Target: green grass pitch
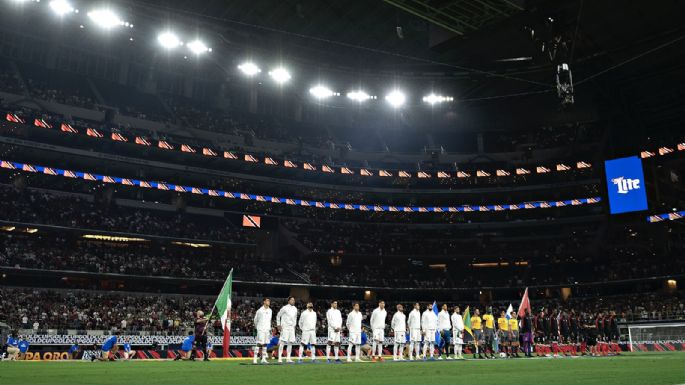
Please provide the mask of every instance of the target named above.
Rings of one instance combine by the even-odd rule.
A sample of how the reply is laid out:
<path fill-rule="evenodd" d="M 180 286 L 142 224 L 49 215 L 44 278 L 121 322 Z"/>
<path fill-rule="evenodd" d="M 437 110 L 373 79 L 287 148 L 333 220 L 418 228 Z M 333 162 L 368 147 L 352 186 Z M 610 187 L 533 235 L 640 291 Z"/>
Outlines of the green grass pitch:
<path fill-rule="evenodd" d="M 651 385 L 668 384 L 685 384 L 685 352 L 664 353 L 641 353 L 627 354 L 617 357 L 580 358 L 446 361 L 406 363 L 383 362 L 379 363 L 277 365 L 259 366 L 247 365 L 252 361 L 238 360 L 199 362 L 146 361 L 115 362 L 0 362 L 0 384 L 166 384 L 269 384 L 286 385 L 333 384 L 371 384 L 375 385 L 394 384 L 493 384 L 647 384 Z"/>

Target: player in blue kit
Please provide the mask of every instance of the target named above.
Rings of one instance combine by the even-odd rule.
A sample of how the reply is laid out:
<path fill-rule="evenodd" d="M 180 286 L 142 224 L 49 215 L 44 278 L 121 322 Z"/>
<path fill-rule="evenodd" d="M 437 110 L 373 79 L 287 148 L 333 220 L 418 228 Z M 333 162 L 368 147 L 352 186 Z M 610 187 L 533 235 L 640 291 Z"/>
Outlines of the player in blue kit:
<path fill-rule="evenodd" d="M 124 355 L 124 360 L 130 360 L 135 356 L 136 352 L 134 349 L 133 351 L 130 344 L 127 340 L 123 345 Z"/>
<path fill-rule="evenodd" d="M 274 330 L 271 338 L 266 346 L 268 356 L 271 356 L 278 353 L 277 352 L 278 346 L 280 342 L 280 336 L 277 328 L 274 328 Z M 276 357 L 274 356 L 274 358 L 278 358 Z"/>
<path fill-rule="evenodd" d="M 174 361 L 181 360 L 189 360 L 194 361 L 196 358 L 192 355 L 194 342 L 195 342 L 195 338 L 194 333 L 190 330 L 188 337 L 185 338 L 182 344 L 180 349 L 182 352 L 182 354 L 178 354 L 174 359 Z"/>
<path fill-rule="evenodd" d="M 17 360 L 20 352 L 18 347 L 19 343 L 16 332 L 14 332 L 7 336 L 6 346 L 7 345 L 6 351 L 7 353 L 7 360 Z"/>
<path fill-rule="evenodd" d="M 18 344 L 18 347 L 20 352 L 20 356 L 19 358 L 20 360 L 24 360 L 27 352 L 28 352 L 30 344 L 22 335 Z"/>
<path fill-rule="evenodd" d="M 76 359 L 80 348 L 78 343 L 75 339 L 73 343 L 70 347 L 68 351 L 69 354 L 71 359 Z"/>
<path fill-rule="evenodd" d="M 114 357 L 110 357 L 110 353 L 115 355 L 117 348 L 118 337 L 120 334 L 120 332 L 115 332 L 115 334 L 109 337 L 102 345 L 100 357 L 93 355 L 91 361 L 99 360 L 100 361 L 106 361 L 110 360 L 114 361 Z"/>

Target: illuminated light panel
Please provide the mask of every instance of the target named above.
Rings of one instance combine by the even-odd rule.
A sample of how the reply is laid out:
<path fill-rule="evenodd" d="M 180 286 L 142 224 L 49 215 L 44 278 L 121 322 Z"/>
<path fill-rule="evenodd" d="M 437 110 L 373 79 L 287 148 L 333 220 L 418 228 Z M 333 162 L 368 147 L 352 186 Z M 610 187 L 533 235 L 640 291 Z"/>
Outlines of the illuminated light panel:
<path fill-rule="evenodd" d="M 251 62 L 246 62 L 239 65 L 238 68 L 245 75 L 250 77 L 258 74 L 262 71 L 255 63 Z"/>
<path fill-rule="evenodd" d="M 347 98 L 360 103 L 370 99 L 376 99 L 376 96 L 372 96 L 367 93 L 366 92 L 361 90 L 356 90 L 358 91 L 352 91 L 347 93 Z"/>
<path fill-rule="evenodd" d="M 333 91 L 327 87 L 322 85 L 318 85 L 314 87 L 312 87 L 309 91 L 309 93 L 313 96 L 318 99 L 325 99 L 334 96 L 339 96 L 340 94 Z"/>
<path fill-rule="evenodd" d="M 123 21 L 116 13 L 111 10 L 107 9 L 99 9 L 92 11 L 88 12 L 89 19 L 99 27 L 105 29 L 110 29 L 121 26 L 133 28 L 133 24 Z"/>
<path fill-rule="evenodd" d="M 200 55 L 212 51 L 212 49 L 208 47 L 205 43 L 200 40 L 194 40 L 194 41 L 187 43 L 186 46 L 192 53 L 196 55 Z"/>
<path fill-rule="evenodd" d="M 178 36 L 172 32 L 163 32 L 158 35 L 157 40 L 160 45 L 164 48 L 169 50 L 177 48 L 183 44 Z"/>
<path fill-rule="evenodd" d="M 283 84 L 289 81 L 292 77 L 289 71 L 282 67 L 278 67 L 269 72 L 269 76 L 277 83 L 279 84 Z"/>
<path fill-rule="evenodd" d="M 92 234 L 86 234 L 81 237 L 87 239 L 117 242 L 144 242 L 148 241 L 147 239 L 134 237 L 112 236 L 108 235 Z"/>
<path fill-rule="evenodd" d="M 450 102 L 453 101 L 453 97 L 438 95 L 432 93 L 428 95 L 423 97 L 423 101 L 432 105 L 440 103 Z"/>
<path fill-rule="evenodd" d="M 402 91 L 398 90 L 393 90 L 385 96 L 385 99 L 388 104 L 394 108 L 398 108 L 404 105 L 406 101 L 406 96 Z"/>
<path fill-rule="evenodd" d="M 74 13 L 79 12 L 73 8 L 71 4 L 66 0 L 54 0 L 49 3 L 49 7 L 51 8 L 54 13 L 60 16 L 63 16 L 69 13 Z"/>
<path fill-rule="evenodd" d="M 189 247 L 196 248 L 207 248 L 211 247 L 211 245 L 206 243 L 197 243 L 183 242 L 173 241 L 172 244 L 176 245 Z"/>

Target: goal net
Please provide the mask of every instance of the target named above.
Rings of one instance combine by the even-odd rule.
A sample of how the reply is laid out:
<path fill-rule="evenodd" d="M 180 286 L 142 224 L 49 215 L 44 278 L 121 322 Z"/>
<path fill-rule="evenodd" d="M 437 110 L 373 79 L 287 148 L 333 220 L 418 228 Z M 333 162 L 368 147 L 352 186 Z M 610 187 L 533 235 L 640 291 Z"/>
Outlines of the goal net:
<path fill-rule="evenodd" d="M 650 323 L 628 324 L 628 335 L 631 351 L 655 350 L 659 351 L 666 350 L 673 350 L 669 348 L 675 344 L 682 346 L 685 342 L 685 322 L 672 322 L 668 323 Z"/>

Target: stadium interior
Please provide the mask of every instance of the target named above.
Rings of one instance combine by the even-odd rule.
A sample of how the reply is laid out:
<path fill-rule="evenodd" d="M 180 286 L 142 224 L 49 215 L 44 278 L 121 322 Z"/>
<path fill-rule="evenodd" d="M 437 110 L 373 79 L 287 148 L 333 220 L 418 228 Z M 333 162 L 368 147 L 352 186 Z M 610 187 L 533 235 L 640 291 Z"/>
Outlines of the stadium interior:
<path fill-rule="evenodd" d="M 326 309 L 336 299 L 344 315 L 360 301 L 365 325 L 378 300 L 385 300 L 390 314 L 400 302 L 408 312 L 415 302 L 494 311 L 517 308 L 525 291 L 534 315 L 545 309 L 548 318 L 616 319 L 618 351 L 665 350 L 661 344 L 633 344 L 631 324 L 685 324 L 685 51 L 684 3 L 672 0 L 648 6 L 640 1 L 528 0 L 301 0 L 203 1 L 117 0 L 109 1 L 0 1 L 0 329 L 4 342 L 13 332 L 30 341 L 33 354 L 62 352 L 79 342 L 79 358 L 88 359 L 105 337 L 118 332 L 135 342 L 138 359 L 162 358 L 194 328 L 199 308 L 208 316 L 231 270 L 230 349 L 221 343 L 227 330 L 215 311 L 208 327 L 215 357 L 243 357 L 253 352 L 242 345 L 255 335 L 254 313 L 268 296 L 275 314 L 291 295 L 300 311 L 310 301 L 318 315 L 317 335 L 326 336 Z M 607 161 L 635 157 L 644 176 L 616 186 Z M 619 210 L 619 199 L 641 193 L 645 206 Z"/>

